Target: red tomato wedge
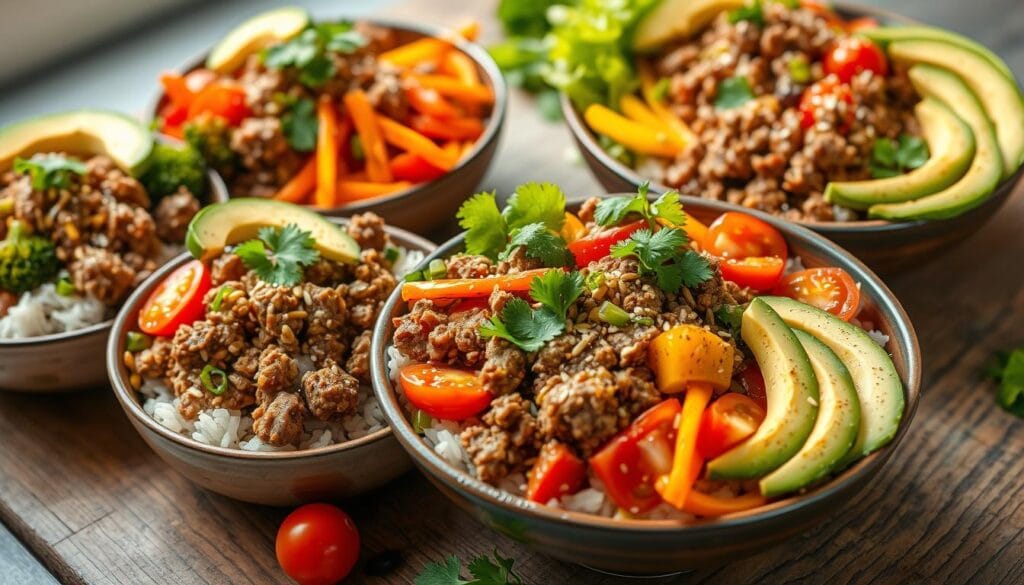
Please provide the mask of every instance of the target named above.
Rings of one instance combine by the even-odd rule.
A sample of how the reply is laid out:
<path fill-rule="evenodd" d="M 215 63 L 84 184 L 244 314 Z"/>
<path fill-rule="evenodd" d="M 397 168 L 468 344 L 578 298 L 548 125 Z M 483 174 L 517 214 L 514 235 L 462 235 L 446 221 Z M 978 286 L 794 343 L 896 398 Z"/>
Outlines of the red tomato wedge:
<path fill-rule="evenodd" d="M 575 258 L 577 266 L 586 267 L 592 262 L 603 258 L 609 255 L 612 245 L 629 238 L 631 234 L 647 225 L 646 221 L 641 220 L 621 226 L 609 228 L 568 243 L 568 248 Z"/>
<path fill-rule="evenodd" d="M 189 87 L 185 77 L 174 73 L 165 73 L 160 76 L 160 82 L 169 102 L 178 105 L 189 106 L 195 97 L 195 91 Z"/>
<path fill-rule="evenodd" d="M 822 309 L 848 321 L 858 314 L 860 306 L 860 289 L 849 274 L 843 269 L 836 267 L 806 269 L 790 274 L 783 278 L 773 292 L 780 296 L 785 296 Z"/>
<path fill-rule="evenodd" d="M 352 519 L 342 510 L 332 505 L 318 503 L 301 506 L 288 515 L 282 523 L 276 536 L 275 551 L 279 564 L 286 574 L 300 585 L 334 585 L 349 575 L 358 560 L 361 542 L 359 533 Z"/>
<path fill-rule="evenodd" d="M 824 73 L 835 75 L 842 83 L 849 83 L 855 76 L 864 71 L 871 71 L 877 75 L 884 76 L 888 74 L 889 68 L 888 62 L 884 52 L 880 47 L 867 38 L 856 36 L 844 36 L 836 40 L 829 48 L 824 57 Z"/>
<path fill-rule="evenodd" d="M 723 277 L 728 280 L 757 291 L 769 291 L 779 283 L 785 266 L 785 261 L 781 258 L 774 256 L 766 257 L 751 257 L 740 259 L 726 259 L 721 261 L 719 266 Z"/>
<path fill-rule="evenodd" d="M 697 438 L 696 447 L 699 454 L 705 460 L 715 458 L 741 442 L 754 433 L 766 416 L 765 410 L 748 396 L 732 391 L 721 396 L 709 405 L 703 412 Z"/>
<path fill-rule="evenodd" d="M 817 122 L 817 109 L 822 106 L 826 99 L 833 99 L 847 103 L 850 107 L 845 109 L 845 117 L 837 130 L 843 133 L 847 132 L 854 121 L 856 113 L 853 107 L 854 101 L 852 90 L 847 84 L 839 82 L 835 76 L 829 76 L 813 84 L 804 91 L 799 102 L 799 109 L 801 116 L 801 124 L 804 129 L 812 128 Z"/>
<path fill-rule="evenodd" d="M 627 428 L 614 437 L 589 459 L 590 467 L 603 484 L 607 493 L 619 507 L 631 513 L 641 513 L 652 509 L 661 502 L 661 498 L 656 491 L 654 485 L 657 478 L 670 472 L 673 462 L 676 420 L 681 410 L 679 399 L 672 398 L 661 402 L 642 414 Z"/>
<path fill-rule="evenodd" d="M 435 418 L 458 421 L 474 416 L 488 407 L 493 396 L 481 386 L 475 372 L 431 364 L 411 364 L 402 368 L 399 373 L 399 379 L 405 394 L 412 405 Z"/>
<path fill-rule="evenodd" d="M 489 297 L 495 287 L 508 292 L 524 292 L 529 291 L 531 282 L 550 269 L 535 269 L 506 275 L 473 279 L 445 279 L 404 283 L 402 290 L 402 298 L 406 301 L 425 299 L 452 299 L 482 297 Z"/>
<path fill-rule="evenodd" d="M 222 83 L 211 83 L 196 94 L 189 107 L 189 120 L 201 113 L 209 113 L 224 118 L 231 126 L 237 126 L 245 118 L 249 116 L 250 111 L 246 102 L 245 91 L 240 87 L 232 84 Z"/>
<path fill-rule="evenodd" d="M 180 325 L 193 323 L 204 314 L 203 298 L 211 287 L 210 270 L 199 260 L 192 260 L 170 273 L 151 293 L 140 311 L 138 319 L 139 328 L 149 335 L 164 336 L 172 335 Z"/>
<path fill-rule="evenodd" d="M 742 259 L 752 257 L 778 257 L 784 260 L 788 257 L 788 248 L 782 234 L 769 224 L 748 214 L 737 212 L 726 212 L 715 220 L 709 227 L 703 245 L 703 249 L 714 256 L 725 259 Z"/>
<path fill-rule="evenodd" d="M 563 495 L 576 493 L 582 488 L 586 480 L 586 467 L 583 461 L 574 455 L 568 447 L 560 443 L 548 443 L 544 447 L 529 474 L 527 495 L 529 500 L 540 503 L 546 503 Z"/>

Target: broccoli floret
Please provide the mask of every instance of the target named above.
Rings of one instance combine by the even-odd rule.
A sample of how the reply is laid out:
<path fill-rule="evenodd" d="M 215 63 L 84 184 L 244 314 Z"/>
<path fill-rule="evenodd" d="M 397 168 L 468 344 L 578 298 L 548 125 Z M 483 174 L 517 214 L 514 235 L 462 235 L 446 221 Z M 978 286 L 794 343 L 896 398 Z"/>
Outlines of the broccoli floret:
<path fill-rule="evenodd" d="M 199 152 L 191 146 L 176 147 L 165 144 L 157 144 L 154 148 L 149 166 L 140 178 L 150 197 L 157 199 L 178 191 L 179 187 L 184 186 L 195 196 L 200 197 L 206 195 L 207 185 L 206 164 Z"/>
<path fill-rule="evenodd" d="M 15 221 L 10 224 L 7 238 L 0 243 L 0 289 L 19 294 L 33 289 L 56 276 L 60 268 L 54 245 L 49 239 L 28 234 L 21 222 Z"/>
<path fill-rule="evenodd" d="M 222 175 L 229 177 L 233 174 L 234 168 L 237 163 L 237 154 L 230 148 L 230 127 L 222 117 L 216 116 L 200 116 L 186 124 L 184 128 L 184 135 L 186 142 L 200 154 L 210 166 Z"/>

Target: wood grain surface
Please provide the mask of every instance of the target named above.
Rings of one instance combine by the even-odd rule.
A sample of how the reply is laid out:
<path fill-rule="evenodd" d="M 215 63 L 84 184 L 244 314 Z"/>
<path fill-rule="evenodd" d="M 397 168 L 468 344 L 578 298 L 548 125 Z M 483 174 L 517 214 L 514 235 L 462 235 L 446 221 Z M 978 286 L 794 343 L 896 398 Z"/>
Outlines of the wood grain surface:
<path fill-rule="evenodd" d="M 994 403 L 992 384 L 982 380 L 978 372 L 993 351 L 1024 343 L 1024 241 L 1019 230 L 1024 217 L 1024 198 L 1018 192 L 998 217 L 959 248 L 888 282 L 913 318 L 924 354 L 923 398 L 908 436 L 874 483 L 827 522 L 788 543 L 724 567 L 652 582 L 724 584 L 741 583 L 1024 583 L 1024 422 L 1001 411 Z M 118 584 L 164 584 L 287 583 L 274 558 L 273 540 L 278 524 L 288 511 L 242 504 L 201 490 L 169 469 L 140 441 L 107 388 L 79 394 L 43 397 L 0 394 L 0 520 L 63 583 Z M 496 549 L 516 559 L 516 567 L 529 583 L 621 583 L 626 581 L 555 561 L 487 530 L 449 503 L 418 474 L 410 473 L 374 494 L 340 504 L 354 516 L 363 536 L 363 562 L 385 551 L 399 551 L 402 562 L 385 577 L 371 577 L 359 568 L 350 583 L 411 583 L 425 562 L 455 553 L 466 559 Z M 503 143 L 485 186 L 507 192 L 524 180 L 554 180 L 572 194 L 597 192 L 596 184 L 573 155 L 565 129 L 541 121 L 524 95 L 514 95 Z M 917 0 L 898 8 L 921 19 L 961 29 L 1007 55 L 1019 76 L 1024 66 L 1024 50 L 1011 23 L 1024 21 L 1024 5 L 1017 0 L 983 0 L 971 4 Z M 498 34 L 490 15 L 494 3 L 413 0 L 389 12 L 391 16 L 428 15 L 427 20 L 448 24 L 467 14 L 483 18 L 490 39 Z M 0 584 L 23 584 L 46 578 L 31 563 L 19 546 L 0 532 Z"/>

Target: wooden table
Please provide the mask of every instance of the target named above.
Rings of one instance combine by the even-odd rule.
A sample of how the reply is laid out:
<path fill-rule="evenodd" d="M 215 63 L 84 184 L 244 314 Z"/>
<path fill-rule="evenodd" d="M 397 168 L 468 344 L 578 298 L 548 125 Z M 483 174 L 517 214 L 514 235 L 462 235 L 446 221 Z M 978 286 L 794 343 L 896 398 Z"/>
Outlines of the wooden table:
<path fill-rule="evenodd" d="M 1024 342 L 1024 238 L 1020 237 L 1024 198 L 1018 194 L 986 228 L 954 251 L 888 281 L 912 317 L 923 347 L 925 372 L 923 398 L 908 436 L 874 484 L 826 523 L 784 545 L 720 569 L 699 571 L 673 581 L 690 583 L 815 582 L 844 583 L 1024 583 L 1024 423 L 1000 410 L 993 401 L 993 385 L 981 379 L 978 371 L 993 351 Z M 243 504 L 200 490 L 168 468 L 143 444 L 106 388 L 74 395 L 37 397 L 0 393 L 0 518 L 11 532 L 0 529 L 0 584 L 54 582 L 102 584 L 193 583 L 287 583 L 274 558 L 273 538 L 286 511 Z M 377 493 L 342 503 L 359 525 L 364 541 L 364 560 L 389 549 L 400 551 L 404 562 L 384 579 L 356 573 L 351 582 L 410 583 L 424 563 L 456 552 L 464 559 L 498 548 L 531 583 L 617 583 L 621 580 L 555 561 L 486 529 L 449 503 L 419 475 L 411 472 Z M 596 184 L 576 159 L 564 128 L 542 122 L 524 96 L 514 97 L 498 162 L 484 184 L 505 193 L 524 180 L 557 181 L 568 193 L 596 193 Z M 1016 0 L 983 0 L 966 5 L 918 0 L 905 10 L 944 25 L 957 26 L 960 13 L 972 27 L 959 27 L 1007 55 L 1019 75 L 1024 69 L 1024 45 L 1012 37 L 1012 22 L 1024 20 L 1024 7 Z M 412 0 L 393 15 L 428 14 L 436 22 L 453 22 L 469 12 L 483 18 L 490 38 L 496 35 L 491 1 L 460 8 L 455 1 Z"/>

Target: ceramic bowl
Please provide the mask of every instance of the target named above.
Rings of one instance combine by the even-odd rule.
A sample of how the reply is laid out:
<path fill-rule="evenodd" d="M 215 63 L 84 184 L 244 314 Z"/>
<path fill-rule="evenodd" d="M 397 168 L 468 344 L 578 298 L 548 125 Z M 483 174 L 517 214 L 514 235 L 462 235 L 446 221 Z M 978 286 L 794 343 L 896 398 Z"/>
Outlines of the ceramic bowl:
<path fill-rule="evenodd" d="M 879 272 L 889 273 L 918 264 L 953 246 L 980 229 L 1003 205 L 1014 191 L 1024 173 L 1023 168 L 999 184 L 997 188 L 982 205 L 956 217 L 944 220 L 925 220 L 898 222 L 874 219 L 844 222 L 796 222 L 829 238 Z M 635 190 L 645 179 L 633 169 L 609 155 L 599 144 L 595 135 L 586 124 L 581 114 L 564 93 L 561 97 L 561 107 L 566 122 L 584 160 L 596 178 L 608 192 Z M 871 17 L 883 23 L 912 24 L 914 20 L 886 11 L 836 2 L 836 10 L 846 18 Z M 663 192 L 671 188 L 652 182 L 652 191 Z M 734 209 L 746 209 L 731 204 Z"/>
<path fill-rule="evenodd" d="M 114 320 L 110 319 L 98 324 L 74 331 L 20 339 L 0 339 L 0 390 L 41 393 L 79 390 L 106 384 L 106 370 L 104 366 L 104 348 Z M 209 202 L 221 202 L 227 200 L 227 190 L 219 175 L 210 170 L 209 174 Z"/>
<path fill-rule="evenodd" d="M 475 192 L 489 167 L 497 148 L 508 106 L 508 91 L 502 74 L 489 54 L 480 45 L 463 40 L 449 41 L 474 61 L 483 82 L 493 90 L 495 101 L 483 133 L 470 152 L 461 159 L 456 167 L 436 180 L 415 185 L 406 190 L 385 196 L 318 211 L 328 216 L 344 216 L 371 211 L 385 218 L 388 224 L 418 233 L 426 233 L 440 226 L 449 224 L 463 201 Z M 356 20 L 395 30 L 403 43 L 425 37 L 449 38 L 446 29 L 428 24 L 373 18 Z M 148 114 L 154 120 L 167 97 L 161 91 L 153 101 Z M 187 63 L 178 70 L 185 73 L 204 65 L 206 57 L 205 53 Z"/>
<path fill-rule="evenodd" d="M 149 446 L 172 468 L 203 488 L 238 500 L 265 505 L 290 506 L 304 502 L 353 496 L 388 482 L 409 469 L 409 459 L 396 441 L 390 428 L 386 427 L 361 438 L 325 447 L 289 452 L 252 452 L 206 445 L 162 426 L 143 410 L 139 394 L 132 389 L 123 359 L 126 335 L 136 327 L 139 310 L 151 291 L 172 271 L 193 258 L 186 253 L 181 255 L 146 280 L 132 295 L 118 314 L 106 350 L 106 365 L 113 391 L 132 424 Z M 431 242 L 401 229 L 388 227 L 387 231 L 396 245 L 429 254 L 437 247 Z M 348 220 L 332 219 L 343 226 Z"/>
<path fill-rule="evenodd" d="M 906 408 L 897 434 L 891 444 L 868 456 L 823 485 L 754 510 L 688 525 L 668 520 L 654 521 L 604 518 L 540 505 L 497 489 L 446 463 L 414 430 L 388 374 L 386 353 L 394 332 L 392 320 L 408 311 L 397 290 L 390 298 L 376 324 L 370 358 L 374 387 L 386 416 L 403 447 L 435 486 L 454 502 L 488 526 L 555 558 L 618 574 L 654 575 L 719 565 L 761 552 L 819 523 L 844 506 L 874 478 L 904 437 L 918 403 L 921 372 L 919 344 L 908 316 L 885 284 L 864 264 L 823 237 L 807 229 L 759 212 L 752 212 L 785 235 L 791 256 L 799 256 L 806 266 L 837 266 L 846 270 L 861 286 L 864 315 L 870 316 L 876 328 L 891 338 L 888 348 L 905 387 Z M 684 201 L 688 212 L 704 222 L 710 221 L 733 207 L 714 201 L 691 199 Z M 462 235 L 443 244 L 431 258 L 445 258 L 464 249 Z"/>

